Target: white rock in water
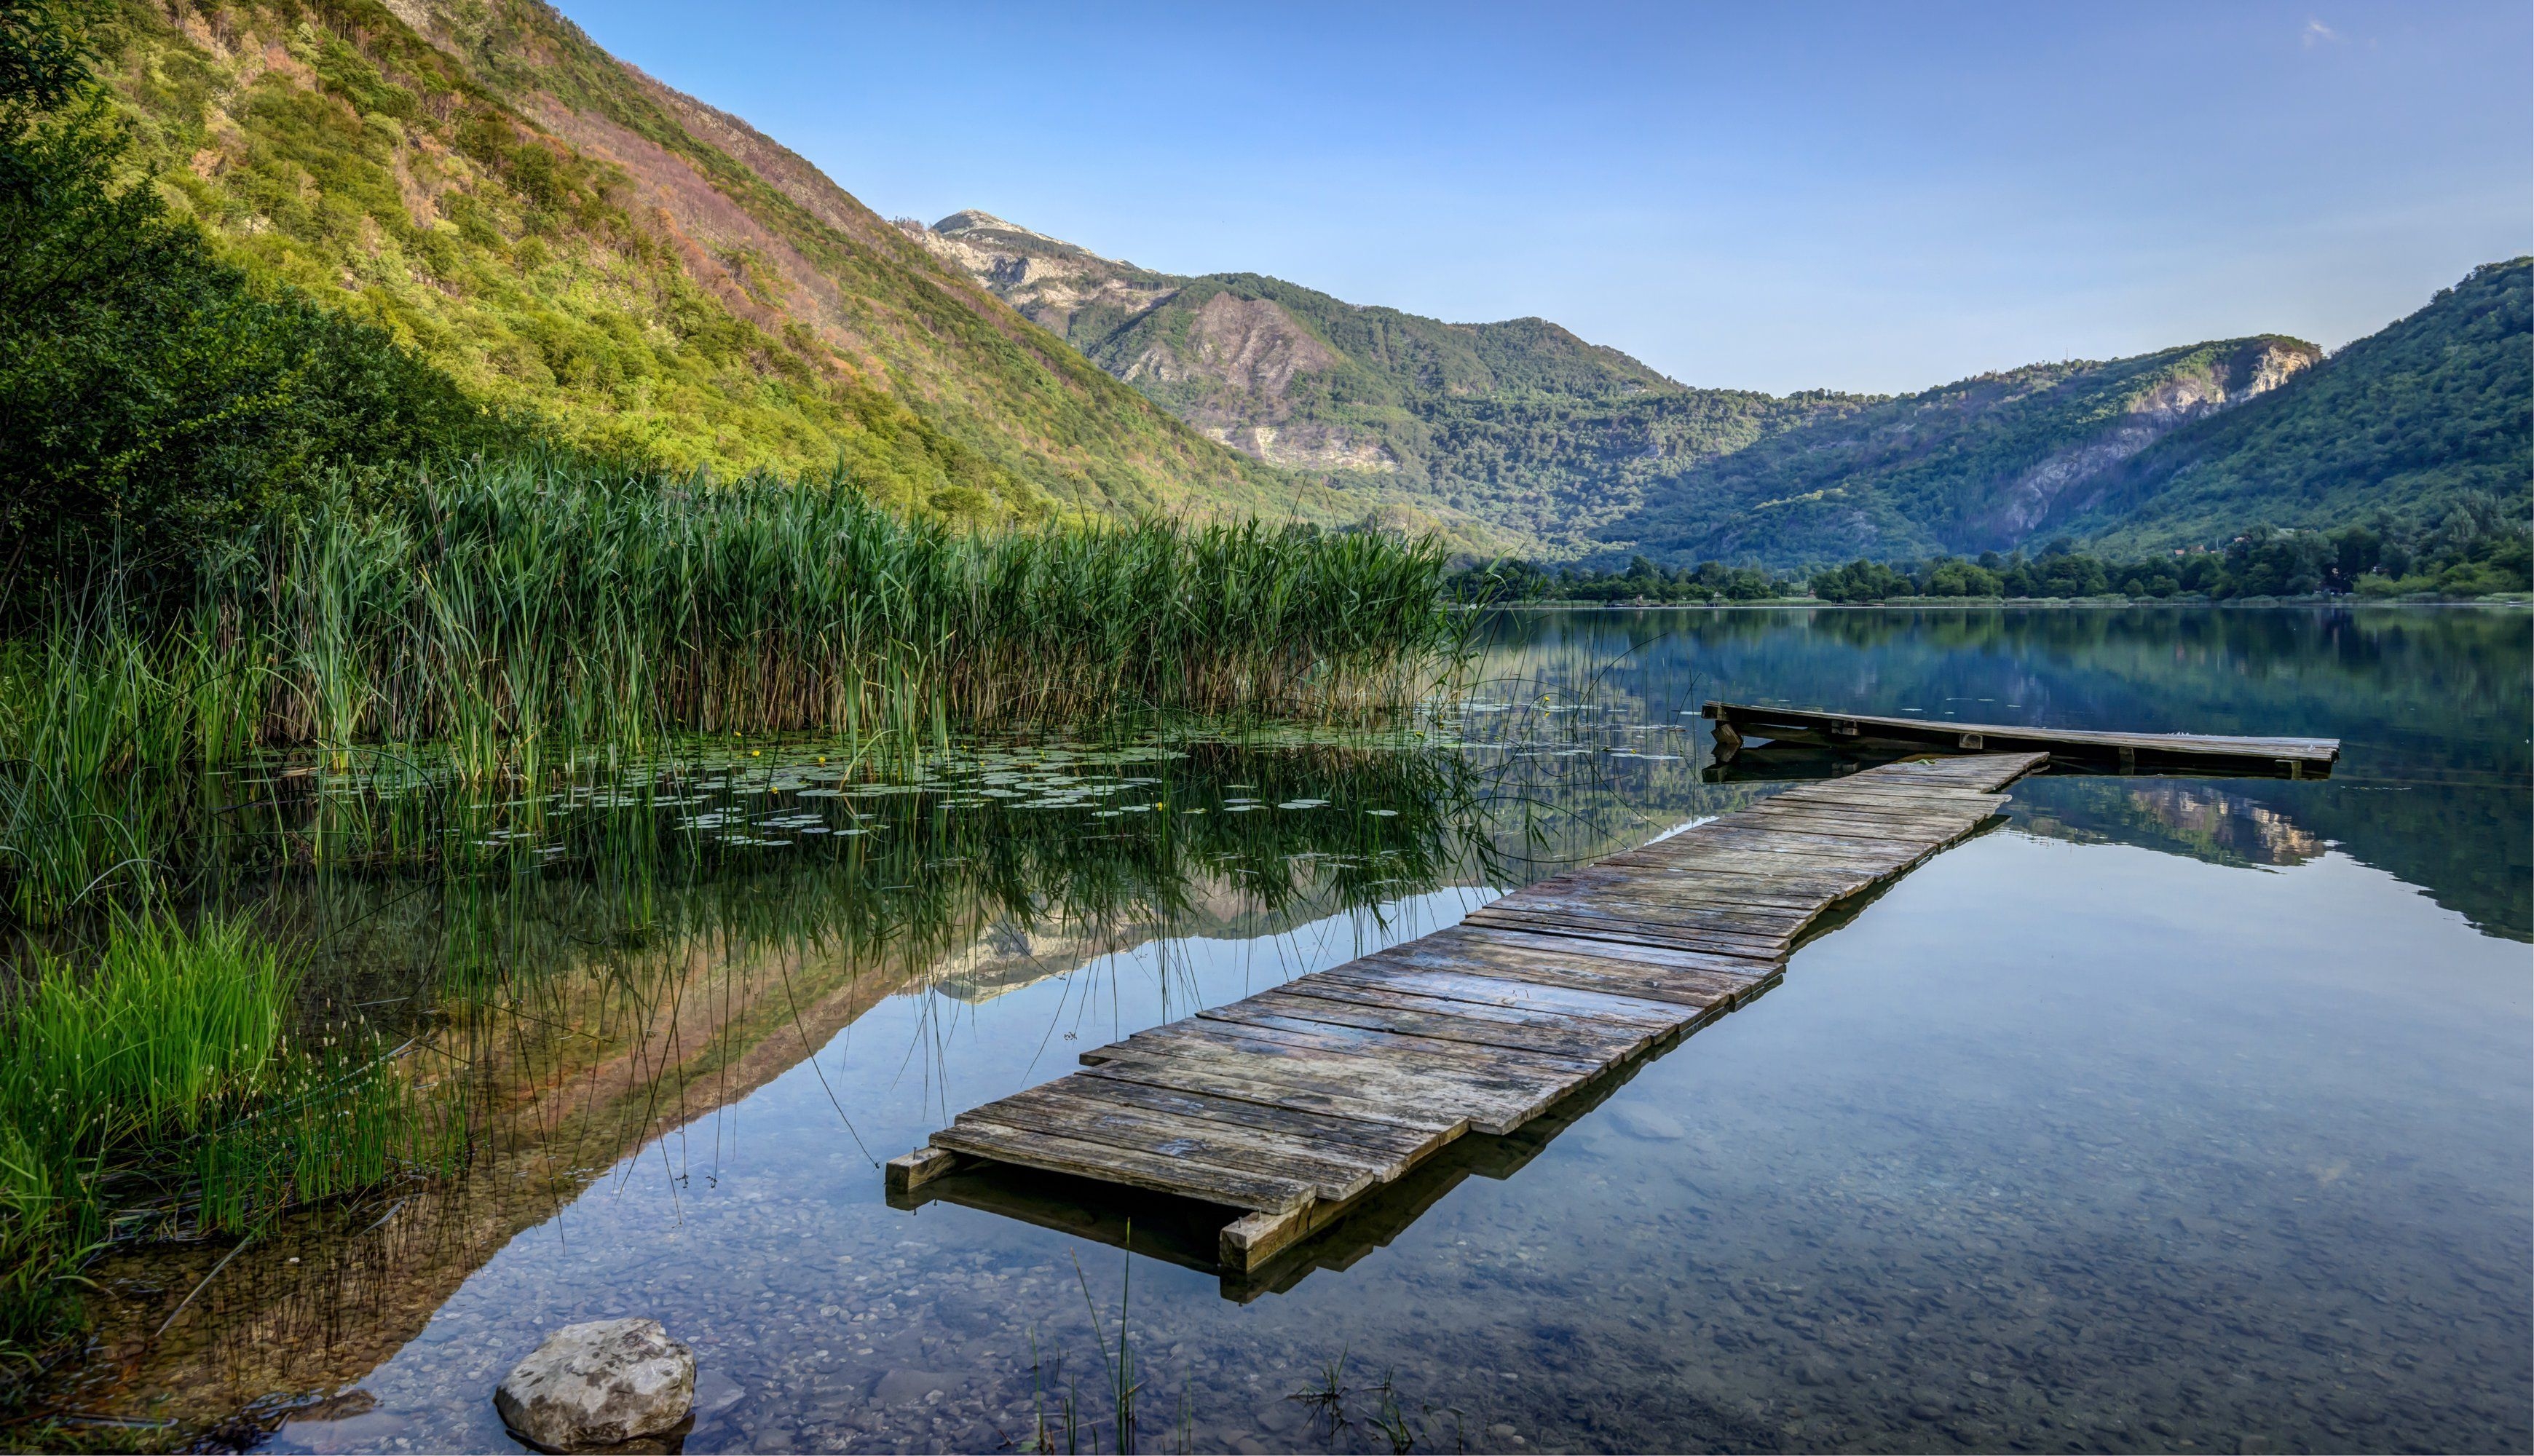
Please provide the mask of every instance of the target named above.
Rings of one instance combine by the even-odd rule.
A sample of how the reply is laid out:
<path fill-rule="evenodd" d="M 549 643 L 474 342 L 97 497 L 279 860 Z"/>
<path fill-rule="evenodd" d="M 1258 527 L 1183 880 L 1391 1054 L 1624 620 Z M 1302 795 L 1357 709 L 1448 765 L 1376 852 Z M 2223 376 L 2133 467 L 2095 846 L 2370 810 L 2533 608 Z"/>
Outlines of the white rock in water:
<path fill-rule="evenodd" d="M 694 1396 L 695 1365 L 690 1348 L 669 1338 L 660 1322 L 644 1317 L 573 1323 L 553 1333 L 502 1381 L 495 1394 L 496 1409 L 513 1430 L 536 1445 L 557 1451 L 610 1445 L 672 1428 L 688 1417 Z"/>

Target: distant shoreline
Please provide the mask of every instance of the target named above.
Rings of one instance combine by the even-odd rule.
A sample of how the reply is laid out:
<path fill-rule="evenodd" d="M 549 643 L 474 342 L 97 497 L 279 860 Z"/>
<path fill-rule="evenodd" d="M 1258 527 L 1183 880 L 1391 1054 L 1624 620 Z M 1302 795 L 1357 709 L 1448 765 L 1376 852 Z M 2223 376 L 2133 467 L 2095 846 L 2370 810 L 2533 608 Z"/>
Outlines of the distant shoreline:
<path fill-rule="evenodd" d="M 1909 609 L 1966 610 L 1979 608 L 2112 609 L 2160 607 L 2183 608 L 2296 608 L 2322 606 L 2372 609 L 2534 608 L 2534 593 L 2507 593 L 2479 598 L 2369 600 L 2348 595 L 2317 595 L 2286 597 L 2257 597 L 2221 600 L 2205 598 L 1897 598 L 1874 602 L 1835 602 L 1812 598 L 1779 598 L 1740 602 L 1520 602 L 1485 605 L 1481 609 L 1584 612 L 1675 610 L 1704 611 L 1803 608 L 1840 611 Z"/>

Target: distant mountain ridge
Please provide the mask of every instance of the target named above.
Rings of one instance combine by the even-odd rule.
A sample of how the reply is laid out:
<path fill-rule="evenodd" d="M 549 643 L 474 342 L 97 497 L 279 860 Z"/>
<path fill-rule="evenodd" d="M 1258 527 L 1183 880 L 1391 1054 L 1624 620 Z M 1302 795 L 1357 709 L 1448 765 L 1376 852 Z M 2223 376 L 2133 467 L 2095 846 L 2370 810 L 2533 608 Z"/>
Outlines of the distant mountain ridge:
<path fill-rule="evenodd" d="M 2322 360 L 2322 350 L 2300 340 L 2269 336 L 2191 345 L 2124 360 L 2038 365 L 1975 378 L 1814 421 L 1663 481 L 1634 515 L 1603 531 L 1607 542 L 1664 559 L 1756 555 L 1773 564 L 2004 551 L 2068 530 L 2070 522 L 2099 508 L 2118 467 L 2183 427 L 2263 396 Z"/>
<path fill-rule="evenodd" d="M 1570 556 L 1596 549 L 1593 528 L 1623 516 L 1662 468 L 1737 449 L 1821 410 L 1862 401 L 1831 394 L 1782 399 L 1752 392 L 1685 388 L 1635 359 L 1537 317 L 1475 325 L 1445 323 L 1384 307 L 1356 305 L 1285 280 L 1249 273 L 1176 276 L 1116 260 L 974 210 L 931 224 L 899 219 L 910 236 L 1203 433 L 1269 463 L 1345 478 L 1382 477 L 1391 498 L 1445 517 L 1481 521 L 1504 548 Z"/>
<path fill-rule="evenodd" d="M 2457 493 L 2505 502 L 2524 497 L 2528 396 L 2523 261 L 2488 266 L 2410 319 L 2333 355 L 2285 334 L 2215 340 L 2122 359 L 2026 365 L 1894 398 L 1813 391 L 1787 396 L 1690 387 L 1540 319 L 1462 326 L 1347 302 L 1264 274 L 1162 274 L 974 211 L 903 229 L 1103 367 L 1212 437 L 1263 460 L 1300 469 L 1389 478 L 1394 497 L 1485 524 L 1504 550 L 1608 564 L 1639 553 L 1670 566 L 1712 559 L 1786 568 L 1863 557 L 1891 560 L 2018 548 L 2060 536 L 2131 549 L 2218 543 L 2251 525 L 2331 526 L 2371 513 L 2423 511 Z M 2339 447 L 2381 436 L 2385 414 L 2406 414 L 2410 453 Z M 2468 307 L 2471 328 L 2448 327 Z"/>
<path fill-rule="evenodd" d="M 1978 553 L 2061 536 L 2118 554 L 2220 544 L 2254 527 L 2323 529 L 2390 516 L 2432 525 L 2458 509 L 2500 522 L 2534 517 L 2534 259 L 2484 265 L 2417 312 L 2330 355 L 2279 335 L 2205 344 L 2103 364 L 2037 366 L 1955 384 L 1788 431 L 1743 452 L 1698 465 L 1650 495 L 1644 510 L 1604 531 L 1605 542 L 1666 560 L 1753 553 L 1776 564 Z"/>

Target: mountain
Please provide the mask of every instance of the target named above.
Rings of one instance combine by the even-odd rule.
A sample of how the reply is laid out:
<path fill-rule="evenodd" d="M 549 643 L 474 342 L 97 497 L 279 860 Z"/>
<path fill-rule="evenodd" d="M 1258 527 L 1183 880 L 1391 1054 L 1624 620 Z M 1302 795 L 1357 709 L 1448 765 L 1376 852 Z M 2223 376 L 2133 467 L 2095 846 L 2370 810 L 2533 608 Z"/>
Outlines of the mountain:
<path fill-rule="evenodd" d="M 2357 521 L 2383 511 L 2434 524 L 2456 509 L 2477 506 L 2522 525 L 2534 509 L 2534 258 L 2482 266 L 2416 313 L 2343 349 L 2254 406 L 2200 420 L 2166 436 L 2114 473 L 2067 528 L 2109 549 L 2134 551 L 2220 539 L 2247 526 L 2323 527 Z"/>
<path fill-rule="evenodd" d="M 1203 438 L 947 267 L 799 157 L 749 127 L 620 63 L 537 0 L 336 0 L 327 5 L 121 6 L 107 82 L 169 201 L 264 287 L 286 286 L 386 328 L 480 399 L 528 411 L 568 441 L 685 467 L 818 469 L 839 461 L 883 499 L 969 518 L 1180 508 L 1276 515 L 1296 509 L 1295 481 Z M 1346 516 L 1356 506 L 1314 489 L 1321 512 Z"/>
<path fill-rule="evenodd" d="M 2107 362 L 2026 366 L 1900 398 L 1690 388 L 1542 319 L 1456 325 L 1343 300 L 1260 273 L 1161 274 L 974 212 L 931 225 L 885 222 L 807 162 L 750 127 L 615 60 L 539 0 L 341 0 L 322 7 L 122 5 L 108 82 L 164 197 L 262 286 L 379 324 L 477 399 L 525 413 L 569 442 L 681 467 L 846 469 L 872 493 L 905 507 L 974 520 L 1162 510 L 1437 529 L 1462 548 L 1562 559 L 1799 563 L 2010 547 L 2056 534 L 2130 544 L 2221 539 L 2248 523 L 2331 523 L 2371 512 L 2523 499 L 2526 468 L 2525 264 L 2484 270 L 2413 318 L 2327 360 L 2293 338 L 2231 339 Z"/>
<path fill-rule="evenodd" d="M 1781 566 L 1861 557 L 1885 560 L 2011 548 L 2062 535 L 2114 555 L 2221 543 L 2252 527 L 2330 528 L 2387 516 L 2433 525 L 2461 506 L 2501 523 L 2534 515 L 2534 308 L 2528 305 L 2534 259 L 2482 266 L 2417 313 L 2325 358 L 2308 343 L 2275 336 L 2208 343 L 2107 363 L 2041 366 L 1982 377 L 1807 425 L 1688 471 L 1651 492 L 1642 511 L 1603 529 L 1607 545 L 1672 561 L 1750 554 Z"/>
<path fill-rule="evenodd" d="M 1662 561 L 1755 558 L 1772 565 L 2004 550 L 2064 531 L 2071 518 L 2101 510 L 2104 493 L 2122 465 L 2177 431 L 2259 399 L 2319 363 L 2322 351 L 2297 339 L 2268 336 L 2204 343 L 2115 361 L 2043 364 L 1982 376 L 1807 422 L 1741 451 L 1673 475 L 1649 490 L 1642 508 L 1599 533 L 1609 551 L 1636 551 Z"/>
<path fill-rule="evenodd" d="M 1198 430 L 1263 461 L 1341 479 L 1379 479 L 1388 496 L 1448 519 L 1475 518 L 1506 548 L 1565 557 L 1595 549 L 1594 529 L 1627 516 L 1652 482 L 1823 413 L 1854 407 L 1859 399 L 1827 394 L 1792 396 L 1683 387 L 1620 351 L 1592 343 L 1541 318 L 1456 325 L 1381 307 L 1365 307 L 1261 273 L 1167 274 L 1116 260 L 972 210 L 930 225 L 901 218 L 908 235 Z"/>
<path fill-rule="evenodd" d="M 2213 340 L 2122 359 L 2026 365 L 1894 398 L 1810 391 L 1787 396 L 1687 387 L 1540 319 L 1464 326 L 1355 304 L 1260 273 L 1159 273 L 971 210 L 928 225 L 900 219 L 910 236 L 1197 429 L 1265 462 L 1386 483 L 1390 497 L 1482 524 L 1503 550 L 1606 564 L 1642 553 L 1666 566 L 1713 560 L 1785 568 L 1864 557 L 1887 560 L 2015 549 L 2062 536 L 2126 551 L 2224 542 L 2251 525 L 2332 526 L 2380 514 L 2441 513 L 2456 500 L 2522 502 L 2529 474 L 2526 262 L 2486 267 L 2402 323 L 2332 355 L 2283 334 Z"/>

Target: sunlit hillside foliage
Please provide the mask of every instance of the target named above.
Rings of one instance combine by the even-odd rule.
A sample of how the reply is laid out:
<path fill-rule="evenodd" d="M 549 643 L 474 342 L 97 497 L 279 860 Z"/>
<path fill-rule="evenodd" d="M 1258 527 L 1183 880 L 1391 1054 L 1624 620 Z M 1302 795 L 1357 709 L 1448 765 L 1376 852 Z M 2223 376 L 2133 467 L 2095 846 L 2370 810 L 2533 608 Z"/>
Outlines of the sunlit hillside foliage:
<path fill-rule="evenodd" d="M 388 332 L 487 404 L 533 412 L 568 443 L 673 467 L 822 469 L 840 462 L 878 500 L 979 519 L 1196 503 L 1273 508 L 1282 501 L 1272 475 L 1192 434 L 931 259 L 803 161 L 740 124 L 627 69 L 535 0 L 417 10 L 428 33 L 369 0 L 262 5 L 127 0 L 113 15 L 105 75 L 162 193 L 261 286 L 284 285 Z"/>

